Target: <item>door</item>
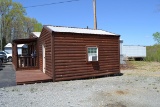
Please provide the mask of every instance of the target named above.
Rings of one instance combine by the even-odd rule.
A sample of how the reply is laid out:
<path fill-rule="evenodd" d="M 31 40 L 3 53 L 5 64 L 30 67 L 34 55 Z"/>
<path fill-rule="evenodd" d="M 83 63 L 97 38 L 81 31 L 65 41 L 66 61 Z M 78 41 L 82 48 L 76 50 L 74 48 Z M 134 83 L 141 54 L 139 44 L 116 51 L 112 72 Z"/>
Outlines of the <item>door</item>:
<path fill-rule="evenodd" d="M 43 63 L 43 73 L 45 73 L 46 64 L 45 55 L 45 48 L 43 44 L 42 47 L 42 51 Z"/>

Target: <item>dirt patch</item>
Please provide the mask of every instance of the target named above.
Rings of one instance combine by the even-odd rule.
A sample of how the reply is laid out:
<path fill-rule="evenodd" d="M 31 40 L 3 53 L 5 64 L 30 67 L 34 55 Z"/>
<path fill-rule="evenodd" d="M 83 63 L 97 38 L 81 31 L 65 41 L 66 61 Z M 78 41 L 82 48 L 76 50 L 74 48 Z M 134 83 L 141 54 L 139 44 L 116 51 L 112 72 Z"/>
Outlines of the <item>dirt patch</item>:
<path fill-rule="evenodd" d="M 122 65 L 121 66 L 121 70 L 133 70 L 134 69 L 139 70 L 152 71 L 152 72 L 159 71 L 160 69 L 160 63 L 158 62 L 153 62 L 139 61 L 126 61 L 126 64 Z"/>
<path fill-rule="evenodd" d="M 132 61 L 126 61 L 126 64 L 124 64 L 120 65 L 121 70 L 122 70 L 135 69 L 135 67 L 133 63 L 132 65 Z"/>
<path fill-rule="evenodd" d="M 125 95 L 129 93 L 126 91 L 119 90 L 115 92 L 116 94 L 121 95 Z"/>
<path fill-rule="evenodd" d="M 153 62 L 139 61 L 128 61 L 127 60 L 126 65 L 120 65 L 122 66 L 121 68 L 121 72 L 125 75 L 133 75 L 137 76 L 135 75 L 140 76 L 149 76 L 160 77 L 160 63 L 158 62 Z"/>

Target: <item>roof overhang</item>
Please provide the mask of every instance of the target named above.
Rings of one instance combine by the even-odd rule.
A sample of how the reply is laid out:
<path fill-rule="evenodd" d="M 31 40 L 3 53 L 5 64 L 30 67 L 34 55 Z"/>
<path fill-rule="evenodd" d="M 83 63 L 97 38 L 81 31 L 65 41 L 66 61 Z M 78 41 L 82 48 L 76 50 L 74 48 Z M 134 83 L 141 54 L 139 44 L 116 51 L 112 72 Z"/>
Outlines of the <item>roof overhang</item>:
<path fill-rule="evenodd" d="M 97 30 L 99 29 L 96 30 L 92 29 L 80 28 L 70 27 L 56 26 L 48 25 L 44 25 L 45 28 L 49 29 L 49 31 L 60 33 L 72 33 L 77 34 L 75 33 L 80 34 L 90 34 L 99 35 L 112 36 L 116 36 L 120 37 L 120 35 L 106 31 L 102 30 Z"/>
<path fill-rule="evenodd" d="M 34 42 L 38 41 L 37 40 L 37 38 L 29 38 L 27 39 L 16 39 L 12 41 L 12 43 L 23 44 Z"/>
<path fill-rule="evenodd" d="M 29 34 L 36 38 L 39 38 L 41 33 L 42 32 L 31 32 L 31 34 Z"/>

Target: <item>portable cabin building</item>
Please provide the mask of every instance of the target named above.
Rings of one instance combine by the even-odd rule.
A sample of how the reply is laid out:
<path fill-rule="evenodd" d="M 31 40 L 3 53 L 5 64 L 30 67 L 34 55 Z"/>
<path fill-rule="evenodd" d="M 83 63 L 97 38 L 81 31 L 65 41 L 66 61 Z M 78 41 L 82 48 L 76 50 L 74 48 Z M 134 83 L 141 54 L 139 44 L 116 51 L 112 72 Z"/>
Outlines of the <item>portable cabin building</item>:
<path fill-rule="evenodd" d="M 120 73 L 120 44 L 119 39 L 120 35 L 101 30 L 85 29 L 78 28 L 50 26 L 44 26 L 41 33 L 39 38 L 38 39 L 39 67 L 40 70 L 48 75 L 53 78 L 53 81 L 69 80 L 74 79 L 86 78 L 91 77 L 102 76 L 110 74 L 115 74 Z"/>

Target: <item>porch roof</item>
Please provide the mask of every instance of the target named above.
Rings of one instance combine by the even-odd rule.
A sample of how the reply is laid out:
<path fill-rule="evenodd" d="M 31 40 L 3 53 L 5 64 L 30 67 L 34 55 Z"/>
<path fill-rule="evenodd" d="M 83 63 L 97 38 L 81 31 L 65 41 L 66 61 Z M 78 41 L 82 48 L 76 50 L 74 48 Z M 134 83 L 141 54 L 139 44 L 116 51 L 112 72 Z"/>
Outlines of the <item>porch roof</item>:
<path fill-rule="evenodd" d="M 12 41 L 13 43 L 22 44 L 27 43 L 36 42 L 37 40 L 37 38 L 28 38 L 26 39 L 16 39 Z"/>

